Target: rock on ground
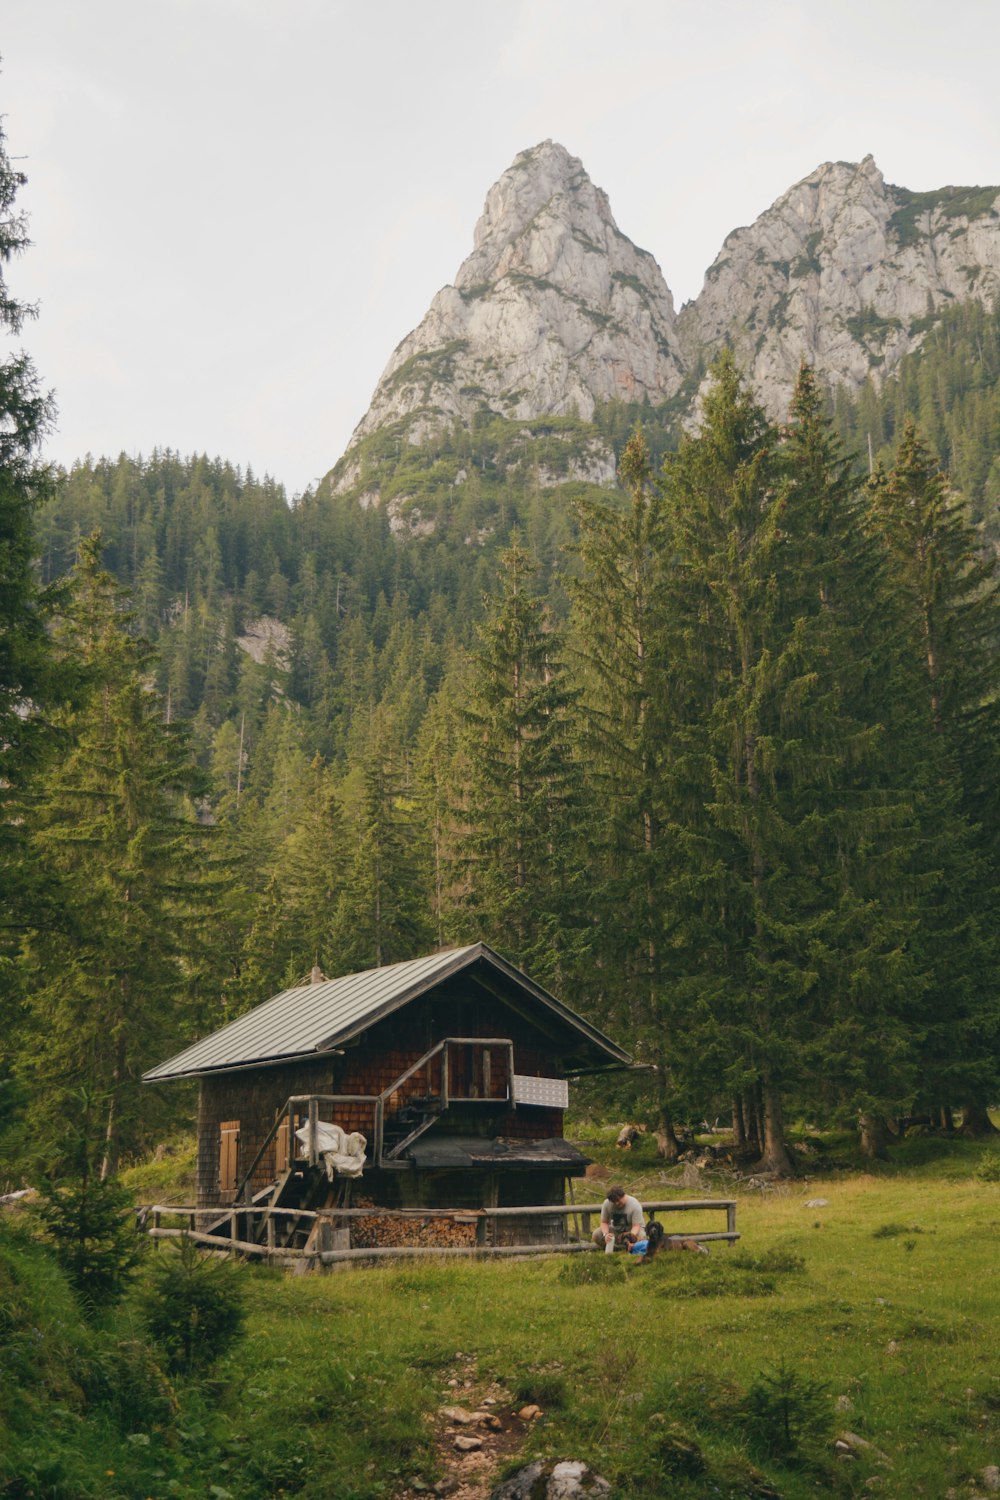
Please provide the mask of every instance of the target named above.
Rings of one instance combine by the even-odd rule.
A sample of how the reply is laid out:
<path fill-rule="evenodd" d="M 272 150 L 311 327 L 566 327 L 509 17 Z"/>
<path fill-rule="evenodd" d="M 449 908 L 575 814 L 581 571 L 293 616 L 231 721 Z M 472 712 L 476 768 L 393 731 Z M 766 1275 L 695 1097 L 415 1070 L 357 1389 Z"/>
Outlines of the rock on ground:
<path fill-rule="evenodd" d="M 594 1500 L 599 1497 L 612 1495 L 610 1484 L 582 1461 L 563 1461 L 555 1462 L 533 1462 L 497 1487 L 492 1493 L 491 1500 Z"/>

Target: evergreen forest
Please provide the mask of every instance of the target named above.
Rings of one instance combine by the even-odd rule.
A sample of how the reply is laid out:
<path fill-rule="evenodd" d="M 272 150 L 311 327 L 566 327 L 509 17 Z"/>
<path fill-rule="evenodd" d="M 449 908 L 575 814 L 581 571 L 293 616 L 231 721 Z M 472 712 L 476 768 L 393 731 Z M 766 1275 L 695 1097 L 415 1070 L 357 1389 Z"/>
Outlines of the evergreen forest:
<path fill-rule="evenodd" d="M 642 1066 L 608 1096 L 616 1108 L 655 1117 L 662 1155 L 677 1154 L 677 1123 L 722 1116 L 769 1171 L 791 1171 L 785 1122 L 801 1117 L 858 1129 L 863 1151 L 880 1156 L 895 1122 L 918 1112 L 984 1132 L 1000 1089 L 997 887 L 1000 873 L 997 545 L 1000 541 L 1000 313 L 970 302 L 939 317 L 893 379 L 832 400 L 803 368 L 785 424 L 769 422 L 728 354 L 714 364 L 697 434 L 682 432 L 678 410 L 607 406 L 588 424 L 571 417 L 517 423 L 489 414 L 427 448 L 405 450 L 390 428 L 366 438 L 361 463 L 381 475 L 383 503 L 366 508 L 325 481 L 290 504 L 280 483 L 207 455 L 85 458 L 63 473 L 38 457 L 52 411 L 27 355 L 2 366 L 0 460 L 2 861 L 0 1126 L 5 1182 L 73 1167 L 62 1120 L 87 1120 L 86 1158 L 103 1179 L 152 1148 L 192 1109 L 188 1096 L 141 1089 L 141 1071 L 319 967 L 330 977 L 482 938 L 629 1048 Z M 3 266 L 28 243 L 15 203 L 20 174 L 3 158 Z M 596 438 L 616 452 L 618 489 L 573 476 Z M 29 314 L 4 284 L 0 312 L 13 335 Z"/>

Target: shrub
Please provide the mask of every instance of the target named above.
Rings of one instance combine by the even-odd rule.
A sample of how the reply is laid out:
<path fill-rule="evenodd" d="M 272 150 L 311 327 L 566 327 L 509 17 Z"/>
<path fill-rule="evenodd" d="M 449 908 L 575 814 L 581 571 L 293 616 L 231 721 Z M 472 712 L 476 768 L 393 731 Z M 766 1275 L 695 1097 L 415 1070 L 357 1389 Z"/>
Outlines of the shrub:
<path fill-rule="evenodd" d="M 772 1274 L 798 1274 L 805 1270 L 805 1259 L 794 1252 L 773 1247 L 758 1254 L 753 1254 L 745 1250 L 735 1250 L 727 1252 L 721 1264 L 732 1269 Z"/>
<path fill-rule="evenodd" d="M 126 1289 L 144 1247 L 136 1228 L 130 1192 L 114 1179 L 101 1180 L 95 1172 L 85 1167 L 79 1176 L 60 1180 L 42 1178 L 37 1199 L 30 1210 L 55 1258 L 79 1296 L 85 1308 L 98 1309 L 116 1301 Z"/>
<path fill-rule="evenodd" d="M 672 1425 L 663 1432 L 652 1435 L 650 1445 L 655 1456 L 666 1472 L 672 1476 L 695 1478 L 705 1473 L 707 1467 L 704 1456 L 698 1444 L 680 1426 Z"/>
<path fill-rule="evenodd" d="M 775 1295 L 778 1281 L 772 1271 L 758 1268 L 754 1258 L 747 1256 L 744 1265 L 732 1264 L 729 1256 L 713 1260 L 693 1255 L 665 1254 L 657 1257 L 650 1269 L 652 1273 L 650 1283 L 658 1294 L 673 1299 L 685 1299 L 728 1296 L 741 1297 L 757 1297 Z M 762 1263 L 766 1257 L 758 1257 Z"/>
<path fill-rule="evenodd" d="M 982 1158 L 976 1169 L 976 1177 L 980 1180 L 986 1182 L 1000 1182 L 1000 1151 L 991 1151 Z"/>
<path fill-rule="evenodd" d="M 108 1413 L 122 1432 L 133 1432 L 142 1429 L 167 1427 L 178 1415 L 178 1402 L 175 1392 L 148 1345 L 139 1339 L 112 1340 L 105 1345 L 96 1349 L 93 1364 L 84 1381 L 87 1398 Z"/>
<path fill-rule="evenodd" d="M 782 1361 L 775 1369 L 761 1374 L 748 1391 L 741 1405 L 740 1414 L 752 1443 L 769 1456 L 782 1458 L 794 1457 L 806 1441 L 822 1439 L 829 1431 L 831 1411 L 827 1386 L 789 1367 Z"/>
<path fill-rule="evenodd" d="M 569 1393 L 566 1378 L 559 1373 L 541 1371 L 543 1372 L 528 1372 L 517 1379 L 512 1386 L 512 1394 L 517 1401 L 538 1404 L 541 1408 L 562 1409 L 568 1405 Z"/>
<path fill-rule="evenodd" d="M 626 1263 L 629 1258 L 624 1255 L 607 1255 L 599 1254 L 582 1254 L 566 1261 L 560 1268 L 558 1274 L 560 1282 L 573 1286 L 620 1280 L 626 1275 Z"/>
<path fill-rule="evenodd" d="M 245 1301 L 242 1275 L 232 1263 L 202 1256 L 187 1235 L 155 1260 L 147 1284 L 139 1300 L 140 1311 L 154 1345 L 162 1352 L 168 1370 L 189 1372 L 208 1367 L 240 1338 L 245 1320 Z"/>

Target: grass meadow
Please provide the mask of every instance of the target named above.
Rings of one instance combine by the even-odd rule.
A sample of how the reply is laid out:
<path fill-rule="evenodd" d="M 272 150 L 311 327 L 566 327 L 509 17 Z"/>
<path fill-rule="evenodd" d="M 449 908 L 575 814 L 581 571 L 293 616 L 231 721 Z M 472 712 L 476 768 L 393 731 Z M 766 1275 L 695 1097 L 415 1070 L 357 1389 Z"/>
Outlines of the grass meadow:
<path fill-rule="evenodd" d="M 173 1496 L 237 1500 L 286 1495 L 312 1500 L 390 1500 L 431 1493 L 444 1479 L 458 1496 L 488 1494 L 495 1480 L 533 1457 L 586 1458 L 621 1497 L 687 1497 L 926 1496 L 930 1500 L 989 1494 L 983 1473 L 1000 1455 L 1000 1147 L 926 1136 L 901 1143 L 889 1164 L 866 1169 L 850 1156 L 849 1142 L 822 1141 L 803 1178 L 762 1190 L 705 1172 L 701 1189 L 738 1199 L 739 1246 L 715 1245 L 711 1255 L 663 1254 L 647 1265 L 595 1254 L 495 1262 L 421 1260 L 306 1277 L 240 1267 L 249 1310 L 245 1336 L 206 1373 L 183 1380 L 161 1378 L 130 1299 L 94 1329 L 78 1321 L 52 1267 L 32 1264 L 36 1298 L 49 1307 L 34 1323 L 35 1349 L 16 1412 L 0 1411 L 0 1495 L 75 1500 Z M 648 1143 L 627 1157 L 614 1153 L 612 1132 L 591 1129 L 587 1149 L 641 1197 L 698 1197 L 657 1162 Z M 485 1399 L 504 1424 L 468 1460 L 459 1457 L 440 1409 L 449 1404 L 476 1410 Z M 95 1379 L 87 1361 L 106 1362 L 115 1348 L 131 1374 Z M 677 1227 L 717 1228 L 716 1215 L 684 1215 Z M 511 1416 L 528 1403 L 542 1411 L 532 1421 Z M 24 1273 L 16 1289 L 25 1307 L 32 1304 Z"/>

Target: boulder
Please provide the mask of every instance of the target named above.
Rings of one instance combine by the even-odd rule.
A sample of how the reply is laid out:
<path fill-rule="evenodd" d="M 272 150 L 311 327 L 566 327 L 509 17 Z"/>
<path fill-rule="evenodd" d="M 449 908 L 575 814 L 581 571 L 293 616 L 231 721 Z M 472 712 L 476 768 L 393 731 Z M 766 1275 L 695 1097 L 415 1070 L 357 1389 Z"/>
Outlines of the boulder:
<path fill-rule="evenodd" d="M 594 1500 L 612 1493 L 610 1484 L 582 1461 L 565 1460 L 530 1463 L 492 1491 L 491 1500 Z"/>

